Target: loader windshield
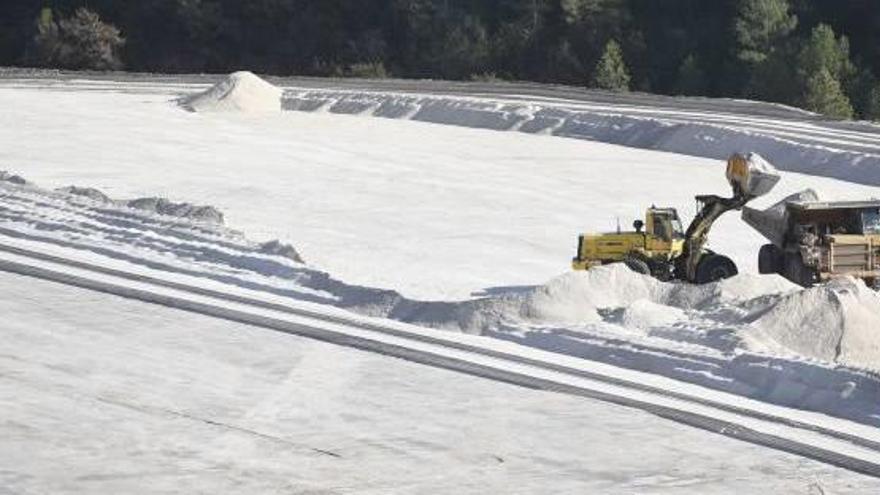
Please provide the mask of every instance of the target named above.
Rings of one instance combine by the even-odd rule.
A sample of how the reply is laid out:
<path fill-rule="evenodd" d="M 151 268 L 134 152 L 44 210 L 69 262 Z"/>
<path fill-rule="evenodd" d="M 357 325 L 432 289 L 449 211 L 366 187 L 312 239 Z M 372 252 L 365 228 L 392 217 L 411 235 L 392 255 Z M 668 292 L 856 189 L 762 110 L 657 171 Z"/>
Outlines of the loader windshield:
<path fill-rule="evenodd" d="M 677 213 L 675 210 L 655 210 L 653 213 L 653 234 L 668 241 L 676 239 L 682 239 L 684 236 L 681 222 Z"/>
<path fill-rule="evenodd" d="M 671 221 L 672 226 L 673 230 L 673 235 L 674 239 L 684 239 L 684 232 L 682 224 L 680 219 L 676 215 Z"/>

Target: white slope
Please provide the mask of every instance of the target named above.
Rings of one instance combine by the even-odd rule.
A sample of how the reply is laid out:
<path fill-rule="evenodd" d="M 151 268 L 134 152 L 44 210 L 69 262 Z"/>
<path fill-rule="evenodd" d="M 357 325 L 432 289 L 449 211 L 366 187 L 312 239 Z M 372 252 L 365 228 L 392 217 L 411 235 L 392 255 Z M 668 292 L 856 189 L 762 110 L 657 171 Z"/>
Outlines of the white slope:
<path fill-rule="evenodd" d="M 464 299 L 494 288 L 538 285 L 568 270 L 578 232 L 615 229 L 617 217 L 625 229 L 652 204 L 678 206 L 687 219 L 695 212 L 694 194 L 729 192 L 720 161 L 551 137 L 460 128 L 394 120 L 292 112 L 257 117 L 183 112 L 163 94 L 141 93 L 135 85 L 112 93 L 67 90 L 62 83 L 53 89 L 0 89 L 0 127 L 0 160 L 4 167 L 49 188 L 76 184 L 96 187 L 117 198 L 160 196 L 220 207 L 231 226 L 259 239 L 280 239 L 294 244 L 310 264 L 352 284 L 395 289 L 414 299 Z M 732 214 L 720 221 L 711 238 L 711 248 L 731 255 L 745 271 L 756 271 L 756 251 L 764 240 Z M 880 196 L 880 189 L 827 179 L 786 173 L 775 193 L 757 206 L 811 186 L 830 199 Z"/>
<path fill-rule="evenodd" d="M 413 95 L 375 91 L 307 90 L 293 87 L 285 99 L 284 107 L 291 110 L 372 116 L 469 127 L 537 134 L 548 134 L 568 138 L 592 140 L 632 147 L 667 151 L 696 156 L 723 159 L 734 153 L 752 151 L 760 153 L 784 170 L 837 178 L 865 184 L 880 185 L 880 127 L 862 123 L 862 131 L 847 129 L 843 123 L 836 129 L 821 126 L 814 122 L 743 116 L 705 111 L 700 112 L 662 108 L 648 108 L 618 103 L 610 105 L 576 101 L 535 98 L 515 98 L 501 94 L 482 98 L 440 95 Z"/>
<path fill-rule="evenodd" d="M 486 335 L 509 341 L 517 354 L 531 351 L 514 343 L 553 352 L 551 362 L 565 354 L 649 372 L 785 406 L 808 409 L 872 425 L 878 424 L 876 398 L 880 385 L 876 377 L 880 349 L 870 343 L 876 340 L 876 325 L 871 322 L 880 298 L 861 284 L 849 282 L 803 291 L 781 278 L 744 275 L 720 283 L 703 286 L 662 283 L 619 266 L 565 274 L 543 285 L 495 294 L 469 301 L 417 301 L 388 290 L 352 285 L 300 262 L 294 249 L 276 243 L 258 244 L 220 225 L 133 208 L 130 202 L 113 201 L 92 189 L 90 195 L 47 191 L 34 186 L 0 182 L 0 259 L 21 254 L 37 260 L 52 256 L 105 268 L 212 287 L 223 292 L 244 291 L 271 297 L 284 304 L 305 303 L 322 312 L 347 310 L 361 315 L 391 319 L 427 327 Z M 70 271 L 68 263 L 55 270 Z M 630 381 L 645 383 L 644 375 Z M 694 395 L 703 396 L 709 391 L 701 389 Z M 619 377 L 623 370 L 617 369 L 610 374 Z"/>
<path fill-rule="evenodd" d="M 0 482 L 10 493 L 269 493 L 590 493 L 617 492 L 701 494 L 768 491 L 772 493 L 873 493 L 880 484 L 873 479 L 699 431 L 625 408 L 557 394 L 529 390 L 174 310 L 9 274 L 0 274 L 0 309 L 8 316 L 0 343 L 0 438 Z"/>
<path fill-rule="evenodd" d="M 266 270 L 276 266 L 244 249 L 245 256 L 230 258 L 210 242 L 195 246 L 143 229 L 94 220 L 90 211 L 57 212 L 20 204 L 4 220 L 46 236 L 75 235 L 77 242 L 125 253 L 136 244 L 135 261 L 160 261 L 190 267 L 195 259 L 205 270 L 290 293 L 295 297 L 431 325 L 470 329 L 517 343 L 660 374 L 780 404 L 807 408 L 873 424 L 879 420 L 874 406 L 880 384 L 873 373 L 836 365 L 878 369 L 873 355 L 828 351 L 837 331 L 827 327 L 820 350 L 781 334 L 750 332 L 750 321 L 785 297 L 786 286 L 773 279 L 745 277 L 715 289 L 734 298 L 711 298 L 705 307 L 646 294 L 637 298 L 584 276 L 566 276 L 578 232 L 613 229 L 618 216 L 625 227 L 651 204 L 678 206 L 687 218 L 694 213 L 693 194 L 728 192 L 722 162 L 577 140 L 343 115 L 286 112 L 266 115 L 183 112 L 160 88 L 120 82 L 113 91 L 91 92 L 67 82 L 44 87 L 0 87 L 0 163 L 46 187 L 95 186 L 116 198 L 159 196 L 219 207 L 231 225 L 259 241 L 278 239 L 294 244 L 309 264 L 308 270 L 284 265 L 280 275 Z M 746 272 L 753 272 L 762 237 L 732 214 L 720 221 L 711 238 L 711 248 L 731 255 Z M 880 196 L 880 189 L 798 174 L 785 174 L 775 193 L 754 205 L 760 207 L 809 186 L 829 199 Z M 547 290 L 554 296 L 532 312 L 534 299 Z M 495 296 L 487 303 L 453 304 L 476 296 Z M 402 302 L 399 314 L 388 314 L 388 302 Z M 870 329 L 874 314 L 868 311 L 860 326 Z M 407 305 L 418 300 L 438 300 L 434 305 Z M 13 221 L 17 211 L 38 215 Z M 856 331 L 854 342 L 872 338 Z M 401 297 L 375 289 L 394 289 Z"/>

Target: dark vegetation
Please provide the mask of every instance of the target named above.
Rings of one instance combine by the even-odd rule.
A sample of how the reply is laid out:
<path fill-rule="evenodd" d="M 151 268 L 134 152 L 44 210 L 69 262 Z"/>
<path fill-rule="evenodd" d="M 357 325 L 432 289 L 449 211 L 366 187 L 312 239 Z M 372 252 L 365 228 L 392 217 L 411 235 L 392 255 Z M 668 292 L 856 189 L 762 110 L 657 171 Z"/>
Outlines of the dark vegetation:
<path fill-rule="evenodd" d="M 583 85 L 617 91 L 637 90 L 657 93 L 755 98 L 795 105 L 836 117 L 880 118 L 880 10 L 877 0 L 137 0 L 0 0 L 0 64 L 79 69 L 118 69 L 159 72 L 226 72 L 243 69 L 280 75 L 470 79 L 510 79 Z"/>

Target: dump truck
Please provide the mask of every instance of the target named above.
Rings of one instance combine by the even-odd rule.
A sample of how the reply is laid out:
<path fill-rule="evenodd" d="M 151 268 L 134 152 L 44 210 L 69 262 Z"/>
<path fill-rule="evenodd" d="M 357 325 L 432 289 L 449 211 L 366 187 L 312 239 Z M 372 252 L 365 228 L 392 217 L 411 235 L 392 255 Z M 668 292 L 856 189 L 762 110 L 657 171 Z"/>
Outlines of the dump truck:
<path fill-rule="evenodd" d="M 761 247 L 758 256 L 759 272 L 765 274 L 779 274 L 799 285 L 807 287 L 835 278 L 849 276 L 862 279 L 870 286 L 877 288 L 880 284 L 880 200 L 824 202 L 820 200 L 814 191 L 808 190 L 791 196 L 764 211 L 747 208 L 743 210 L 743 219 L 771 242 Z"/>
<path fill-rule="evenodd" d="M 635 220 L 633 231 L 598 234 L 583 234 L 579 236 L 577 252 L 572 262 L 573 270 L 585 270 L 612 263 L 623 263 L 634 271 L 663 280 L 680 280 L 698 284 L 705 284 L 738 275 L 738 268 L 730 258 L 707 249 L 708 236 L 716 220 L 727 212 L 741 209 L 749 202 L 770 192 L 780 179 L 776 169 L 756 153 L 732 155 L 727 162 L 726 177 L 734 193 L 730 198 L 713 195 L 696 196 L 699 211 L 687 229 L 683 230 L 679 214 L 675 208 L 653 206 L 647 209 L 644 220 Z"/>

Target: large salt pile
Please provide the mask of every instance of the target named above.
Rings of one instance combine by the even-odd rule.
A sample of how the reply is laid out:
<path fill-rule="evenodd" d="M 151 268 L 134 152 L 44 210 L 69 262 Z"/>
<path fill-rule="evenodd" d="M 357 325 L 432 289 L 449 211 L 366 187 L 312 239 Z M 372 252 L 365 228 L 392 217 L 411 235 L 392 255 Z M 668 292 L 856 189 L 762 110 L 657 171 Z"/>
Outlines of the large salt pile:
<path fill-rule="evenodd" d="M 235 112 L 256 113 L 279 112 L 281 107 L 282 90 L 248 71 L 241 71 L 231 74 L 222 81 L 206 91 L 183 98 L 180 103 L 184 108 L 196 112 Z"/>
<path fill-rule="evenodd" d="M 746 346 L 753 350 L 783 354 L 794 354 L 853 367 L 857 367 L 880 371 L 880 295 L 866 286 L 863 282 L 852 279 L 841 279 L 821 286 L 787 295 L 756 321 L 743 334 Z"/>
<path fill-rule="evenodd" d="M 532 321 L 576 324 L 602 321 L 597 310 L 603 308 L 614 308 L 627 306 L 633 302 L 642 299 L 657 303 L 664 302 L 670 286 L 652 278 L 635 273 L 622 264 L 615 264 L 587 271 L 572 272 L 553 279 L 547 284 L 537 288 L 526 296 L 521 310 L 522 316 Z"/>
<path fill-rule="evenodd" d="M 748 309 L 760 302 L 772 306 L 781 295 L 796 291 L 800 288 L 778 276 L 761 276 L 745 274 L 726 280 L 704 285 L 697 285 L 682 283 L 665 283 L 648 276 L 635 273 L 622 264 L 613 264 L 582 272 L 571 272 L 556 278 L 527 294 L 523 302 L 522 315 L 530 320 L 563 323 L 585 323 L 602 321 L 597 309 L 626 308 L 625 318 L 639 315 L 638 320 L 674 321 L 682 317 L 682 310 L 697 309 L 707 311 L 744 306 L 739 315 L 742 319 L 747 317 Z M 650 309 L 655 314 L 647 318 Z"/>

